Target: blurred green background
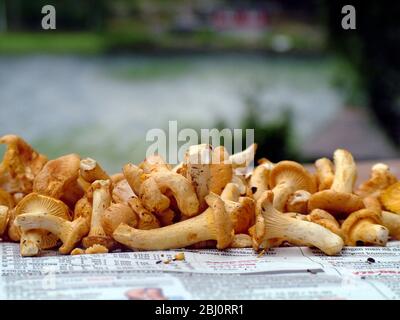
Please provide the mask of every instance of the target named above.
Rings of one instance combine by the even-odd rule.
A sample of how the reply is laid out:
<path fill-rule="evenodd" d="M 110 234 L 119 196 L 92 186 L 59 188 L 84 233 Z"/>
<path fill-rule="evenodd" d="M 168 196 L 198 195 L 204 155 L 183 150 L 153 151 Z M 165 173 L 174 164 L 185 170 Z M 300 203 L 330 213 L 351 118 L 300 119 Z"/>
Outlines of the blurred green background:
<path fill-rule="evenodd" d="M 0 0 L 0 134 L 18 133 L 39 150 L 52 158 L 72 151 L 95 158 L 112 172 L 117 172 L 123 164 L 129 161 L 137 162 L 143 159 L 149 143 L 145 141 L 146 132 L 153 128 L 168 129 L 168 120 L 178 120 L 179 128 L 255 128 L 255 141 L 259 144 L 257 158 L 266 157 L 275 161 L 288 158 L 300 161 L 311 161 L 321 156 L 330 156 L 338 146 L 352 151 L 357 159 L 381 159 L 398 157 L 400 141 L 400 23 L 400 5 L 392 2 L 389 8 L 383 1 L 353 1 L 357 16 L 357 30 L 341 29 L 341 8 L 347 3 L 340 1 L 292 0 L 268 1 L 176 0 L 167 1 L 155 0 L 58 0 Z M 56 8 L 56 30 L 41 30 L 42 6 L 50 4 Z"/>

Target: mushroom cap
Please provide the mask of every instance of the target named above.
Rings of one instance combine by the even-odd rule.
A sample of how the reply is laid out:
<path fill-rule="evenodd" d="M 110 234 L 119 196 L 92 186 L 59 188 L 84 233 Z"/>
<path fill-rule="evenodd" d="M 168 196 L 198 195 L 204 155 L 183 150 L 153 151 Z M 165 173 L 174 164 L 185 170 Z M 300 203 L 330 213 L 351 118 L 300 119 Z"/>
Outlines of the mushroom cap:
<path fill-rule="evenodd" d="M 98 244 L 94 244 L 94 245 L 86 249 L 84 253 L 87 254 L 104 254 L 109 252 L 109 249 L 106 247 Z"/>
<path fill-rule="evenodd" d="M 15 208 L 15 215 L 17 216 L 21 214 L 28 213 L 45 213 L 53 215 L 68 220 L 70 220 L 69 210 L 68 206 L 61 201 L 53 198 L 36 193 L 30 193 L 21 200 Z"/>
<path fill-rule="evenodd" d="M 250 178 L 248 185 L 248 187 L 255 200 L 257 200 L 261 195 L 261 194 L 269 188 L 269 179 L 270 169 L 263 165 L 258 165 L 253 171 Z"/>
<path fill-rule="evenodd" d="M 294 212 L 304 214 L 308 212 L 307 206 L 308 208 L 308 202 L 311 196 L 311 195 L 308 191 L 302 190 L 297 190 L 292 194 L 290 195 L 288 200 L 286 204 L 286 211 L 289 212 Z"/>
<path fill-rule="evenodd" d="M 299 189 L 307 191 L 313 194 L 316 190 L 315 180 L 309 172 L 300 164 L 296 162 L 292 161 L 284 160 L 276 164 L 271 171 L 269 177 L 269 184 L 272 189 L 278 184 L 283 181 L 290 181 L 296 185 L 296 189 L 299 190 Z"/>
<path fill-rule="evenodd" d="M 336 234 L 341 235 L 341 231 L 339 223 L 330 213 L 324 210 L 320 209 L 314 209 L 310 214 L 306 216 L 308 221 L 316 223 L 321 225 Z"/>
<path fill-rule="evenodd" d="M 11 194 L 4 190 L 0 188 L 0 205 L 6 206 L 9 208 L 13 208 L 15 203 L 14 200 L 14 199 L 11 195 Z"/>
<path fill-rule="evenodd" d="M 72 251 L 77 242 L 79 242 L 82 238 L 84 236 L 88 233 L 90 228 L 87 219 L 83 218 L 84 217 L 80 217 L 75 220 L 71 222 L 70 229 L 70 231 L 66 237 L 65 242 L 64 240 L 63 245 L 59 248 L 59 252 L 62 254 L 67 254 L 71 251 Z M 100 243 L 98 241 L 94 243 Z"/>
<path fill-rule="evenodd" d="M 258 158 L 257 164 L 260 165 L 265 166 L 268 170 L 272 170 L 272 169 L 275 165 L 275 163 L 274 163 L 268 159 L 266 158 L 260 158 L 259 160 Z"/>
<path fill-rule="evenodd" d="M 221 195 L 221 197 L 224 201 L 226 200 L 235 201 L 235 202 L 239 201 L 240 196 L 240 192 L 239 187 L 237 184 L 230 182 L 225 187 Z"/>
<path fill-rule="evenodd" d="M 202 144 L 198 145 L 190 146 L 185 155 L 184 161 L 182 165 L 183 170 L 185 174 L 184 176 L 187 178 L 194 188 L 200 204 L 199 211 L 203 211 L 207 206 L 205 201 L 205 197 L 209 194 L 209 183 L 212 178 L 210 170 L 210 166 L 212 151 L 211 146 L 207 144 Z"/>
<path fill-rule="evenodd" d="M 47 157 L 37 152 L 26 142 L 21 137 L 14 135 L 6 135 L 0 138 L 0 144 L 6 144 L 7 148 L 4 154 L 3 160 L 0 164 L 0 186 L 9 192 L 14 193 L 19 192 L 28 193 L 32 191 L 32 184 L 33 180 L 47 161 Z"/>
<path fill-rule="evenodd" d="M 68 206 L 61 201 L 53 198 L 35 193 L 31 193 L 23 198 L 17 205 L 15 208 L 14 215 L 16 216 L 27 213 L 44 213 L 56 216 L 67 220 L 71 220 Z M 58 241 L 58 237 L 51 233 L 46 230 L 37 230 L 41 235 L 42 240 L 40 245 L 41 249 L 46 249 L 54 247 Z"/>
<path fill-rule="evenodd" d="M 138 229 L 147 230 L 158 228 L 160 227 L 160 223 L 156 216 L 145 208 L 144 207 L 141 202 L 138 198 L 132 198 L 128 201 L 128 205 L 130 206 L 134 213 L 136 213 L 139 219 L 138 225 L 137 227 Z"/>
<path fill-rule="evenodd" d="M 383 225 L 387 228 L 388 228 L 390 236 L 395 239 L 398 240 L 400 239 L 400 214 L 398 214 L 386 211 L 382 211 L 382 225 Z"/>
<path fill-rule="evenodd" d="M 207 144 L 201 144 L 189 147 L 188 151 L 186 152 L 183 167 L 185 175 L 194 188 L 199 201 L 199 211 L 203 211 L 207 208 L 207 204 L 205 198 L 211 191 L 219 195 L 220 195 L 225 187 L 232 180 L 232 166 L 229 159 L 229 156 L 224 147 L 218 147 L 213 150 L 211 145 Z"/>
<path fill-rule="evenodd" d="M 174 224 L 174 221 L 176 217 L 176 213 L 172 209 L 168 209 L 160 213 L 156 213 L 161 226 L 162 227 Z"/>
<path fill-rule="evenodd" d="M 208 184 L 210 192 L 220 195 L 227 184 L 232 181 L 233 174 L 233 170 L 232 165 L 229 160 L 229 156 L 224 147 L 221 146 L 214 149 L 212 153 L 212 162 L 210 166 L 210 180 Z"/>
<path fill-rule="evenodd" d="M 104 232 L 109 236 L 111 236 L 120 223 L 124 222 L 126 224 L 134 228 L 138 225 L 138 218 L 136 214 L 128 204 L 124 203 L 115 203 L 108 207 L 105 211 L 102 217 L 101 221 Z"/>
<path fill-rule="evenodd" d="M 174 172 L 180 174 L 184 176 L 187 176 L 186 168 L 183 162 L 182 162 L 178 164 L 172 168 L 172 172 Z"/>
<path fill-rule="evenodd" d="M 238 202 L 229 201 L 225 201 L 225 209 L 230 213 L 232 224 L 233 222 L 233 227 L 235 234 L 246 233 L 250 227 L 250 226 L 254 224 L 255 205 L 255 201 L 248 197 L 240 197 Z"/>
<path fill-rule="evenodd" d="M 379 213 L 382 211 L 382 206 L 378 198 L 373 196 L 367 196 L 363 198 L 363 202 L 366 209 L 369 209 L 375 211 Z"/>
<path fill-rule="evenodd" d="M 80 217 L 83 217 L 87 219 L 90 221 L 93 208 L 92 209 L 92 204 L 87 197 L 84 197 L 77 201 L 77 203 L 75 204 L 73 220 L 75 220 Z"/>
<path fill-rule="evenodd" d="M 364 208 L 364 204 L 361 197 L 354 194 L 337 192 L 333 190 L 323 190 L 311 195 L 308 204 L 308 211 L 311 212 L 315 209 L 322 209 L 327 211 L 333 215 L 337 218 L 346 217 L 351 213 Z"/>
<path fill-rule="evenodd" d="M 253 143 L 243 151 L 233 154 L 229 157 L 230 161 L 231 162 L 234 169 L 239 168 L 247 167 L 248 166 L 254 161 L 254 157 L 257 149 L 257 144 Z"/>
<path fill-rule="evenodd" d="M 355 193 L 363 197 L 371 195 L 375 196 L 379 196 L 383 190 L 396 183 L 397 179 L 390 171 L 389 167 L 385 164 L 381 163 L 377 163 L 372 167 L 371 171 L 371 175 L 369 179 L 361 184 L 360 185 Z"/>
<path fill-rule="evenodd" d="M 367 209 L 362 209 L 354 212 L 350 214 L 342 224 L 341 226 L 341 230 L 344 237 L 346 243 L 350 243 L 350 239 L 349 239 L 351 231 L 351 230 L 355 224 L 361 220 L 366 219 L 368 219 L 372 221 L 372 223 L 379 224 L 381 224 L 381 214 L 375 211 Z"/>
<path fill-rule="evenodd" d="M 159 155 L 154 155 L 147 157 L 143 162 L 139 164 L 139 168 L 143 170 L 145 174 L 149 174 L 153 172 L 168 171 L 172 170 L 171 169 L 170 165 L 166 163 L 164 159 Z"/>
<path fill-rule="evenodd" d="M 125 179 L 125 177 L 123 173 L 121 172 L 122 173 L 117 173 L 110 176 L 110 177 L 112 184 L 116 184 L 120 181 L 124 179 Z"/>
<path fill-rule="evenodd" d="M 97 244 L 100 245 L 101 245 L 109 249 L 112 249 L 116 244 L 114 240 L 114 239 L 109 236 L 86 236 L 86 237 L 82 239 L 82 244 L 85 249 L 92 247 Z"/>
<path fill-rule="evenodd" d="M 70 253 L 70 255 L 78 255 L 85 254 L 85 250 L 80 248 L 77 248 L 73 249 Z"/>
<path fill-rule="evenodd" d="M 318 190 L 320 191 L 325 190 L 331 188 L 334 178 L 334 168 L 333 164 L 331 160 L 327 158 L 320 158 L 315 161 L 315 166 L 317 170 L 316 174 L 316 178 L 318 183 Z"/>
<path fill-rule="evenodd" d="M 123 166 L 123 172 L 124 176 L 134 193 L 138 195 L 140 194 L 141 189 L 143 182 L 147 179 L 148 175 L 144 174 L 144 171 L 138 167 L 133 164 L 129 163 Z"/>
<path fill-rule="evenodd" d="M 71 184 L 76 183 L 79 175 L 80 163 L 80 157 L 76 154 L 69 154 L 47 162 L 46 164 L 36 177 L 33 184 L 33 191 L 42 194 L 58 199 L 62 197 L 65 191 Z"/>
<path fill-rule="evenodd" d="M 236 185 L 238 188 L 240 195 L 245 195 L 249 193 L 248 191 L 247 182 L 244 176 L 240 175 L 233 175 L 230 183 L 236 184 Z"/>
<path fill-rule="evenodd" d="M 211 211 L 212 221 L 209 221 L 209 224 L 213 229 L 215 233 L 217 242 L 217 249 L 224 249 L 228 247 L 231 243 L 233 239 L 234 235 L 234 231 L 232 223 L 230 216 L 225 209 L 225 205 L 223 201 L 219 196 L 214 193 L 209 193 L 211 194 L 206 197 L 206 201 L 212 210 Z"/>
<path fill-rule="evenodd" d="M 123 203 L 127 202 L 130 198 L 135 197 L 135 193 L 132 190 L 127 180 L 126 179 L 122 179 L 114 185 L 112 192 L 112 198 L 114 202 L 119 203 Z"/>
<path fill-rule="evenodd" d="M 380 200 L 383 205 L 387 210 L 392 212 L 399 213 L 400 215 L 400 182 L 396 182 L 398 183 L 393 184 L 383 191 L 380 196 Z"/>

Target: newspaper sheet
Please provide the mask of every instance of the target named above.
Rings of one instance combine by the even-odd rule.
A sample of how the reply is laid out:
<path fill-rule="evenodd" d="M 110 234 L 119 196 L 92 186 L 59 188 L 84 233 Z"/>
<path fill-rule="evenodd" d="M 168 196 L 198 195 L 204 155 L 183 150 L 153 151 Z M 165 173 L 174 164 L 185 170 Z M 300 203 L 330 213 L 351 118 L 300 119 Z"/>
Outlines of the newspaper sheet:
<path fill-rule="evenodd" d="M 224 251 L 210 250 L 185 250 L 185 259 L 181 261 L 174 261 L 175 254 L 180 251 L 122 252 L 94 255 L 60 256 L 50 252 L 41 257 L 29 258 L 20 257 L 18 244 L 0 243 L 1 268 L 0 299 L 167 299 L 171 300 L 192 299 L 384 299 L 400 299 L 400 242 L 393 242 L 387 247 L 365 247 L 345 248 L 340 256 L 327 257 L 317 249 L 290 247 L 272 249 L 259 257 L 250 249 L 232 249 Z"/>

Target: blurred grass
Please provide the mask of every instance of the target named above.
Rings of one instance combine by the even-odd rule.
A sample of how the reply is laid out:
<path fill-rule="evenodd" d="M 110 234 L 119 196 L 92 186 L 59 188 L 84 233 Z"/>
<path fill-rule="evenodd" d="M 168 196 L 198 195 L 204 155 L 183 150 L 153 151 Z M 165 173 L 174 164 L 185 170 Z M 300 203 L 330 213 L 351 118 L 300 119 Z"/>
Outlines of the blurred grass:
<path fill-rule="evenodd" d="M 0 54 L 52 53 L 56 54 L 63 53 L 94 54 L 110 52 L 132 52 L 162 50 L 256 50 L 275 51 L 275 36 L 285 36 L 290 43 L 290 50 L 297 50 L 311 52 L 319 52 L 325 48 L 325 40 L 320 31 L 301 26 L 283 25 L 274 27 L 268 30 L 260 37 L 255 38 L 245 35 L 238 36 L 230 33 L 216 32 L 211 29 L 207 28 L 188 33 L 182 33 L 168 32 L 160 34 L 151 33 L 140 25 L 135 24 L 128 26 L 115 26 L 108 31 L 100 33 L 90 32 L 60 32 L 56 31 L 36 32 L 16 32 L 0 33 Z"/>
<path fill-rule="evenodd" d="M 105 47 L 104 38 L 98 34 L 92 33 L 53 33 L 39 32 L 37 33 L 0 33 L 0 53 L 9 54 L 42 53 L 67 53 L 94 54 L 104 51 Z"/>

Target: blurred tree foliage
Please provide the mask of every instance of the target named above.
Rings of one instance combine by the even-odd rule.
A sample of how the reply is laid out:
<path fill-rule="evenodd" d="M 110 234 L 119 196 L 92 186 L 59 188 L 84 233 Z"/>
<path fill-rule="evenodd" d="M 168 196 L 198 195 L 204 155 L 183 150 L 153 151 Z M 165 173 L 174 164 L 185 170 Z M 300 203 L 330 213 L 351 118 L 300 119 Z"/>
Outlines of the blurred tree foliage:
<path fill-rule="evenodd" d="M 0 1 L 5 1 L 5 5 L 8 24 L 7 29 L 10 31 L 31 30 L 41 30 L 41 26 L 40 22 L 43 16 L 41 12 L 42 7 L 46 5 L 52 5 L 56 7 L 57 27 L 66 30 L 84 30 L 100 31 L 104 28 L 104 24 L 107 11 L 106 0 L 86 0 L 84 1 L 78 0 L 1 0 Z"/>
<path fill-rule="evenodd" d="M 277 162 L 286 159 L 290 159 L 296 161 L 301 161 L 300 157 L 293 143 L 292 136 L 292 116 L 291 109 L 285 107 L 279 118 L 272 121 L 267 122 L 259 115 L 263 112 L 259 101 L 250 96 L 245 99 L 246 110 L 240 127 L 244 130 L 250 128 L 254 129 L 254 140 L 258 146 L 255 159 L 266 158 L 274 162 Z"/>
<path fill-rule="evenodd" d="M 292 122 L 293 116 L 290 108 L 281 108 L 284 110 L 279 117 L 269 121 L 265 121 L 262 116 L 259 115 L 266 111 L 255 96 L 247 95 L 244 100 L 245 110 L 239 127 L 245 132 L 246 129 L 254 129 L 254 141 L 258 146 L 255 158 L 257 160 L 263 158 L 276 162 L 286 159 L 289 159 L 295 161 L 300 161 L 304 160 L 298 151 L 297 147 L 294 143 L 293 134 L 292 130 L 293 126 Z M 223 120 L 217 122 L 215 127 L 220 130 L 228 127 Z M 242 136 L 242 145 L 247 147 L 245 134 L 243 133 Z M 220 145 L 224 145 L 224 141 L 222 140 Z"/>
<path fill-rule="evenodd" d="M 395 144 L 400 147 L 400 30 L 400 1 L 344 1 L 340 0 L 334 1 L 324 0 L 324 10 L 323 19 L 328 29 L 330 40 L 330 48 L 351 64 L 358 75 L 357 82 L 366 93 L 367 105 L 373 112 L 385 131 Z M 356 30 L 344 30 L 340 24 L 344 15 L 341 13 L 342 7 L 347 4 L 352 4 L 356 10 Z"/>

